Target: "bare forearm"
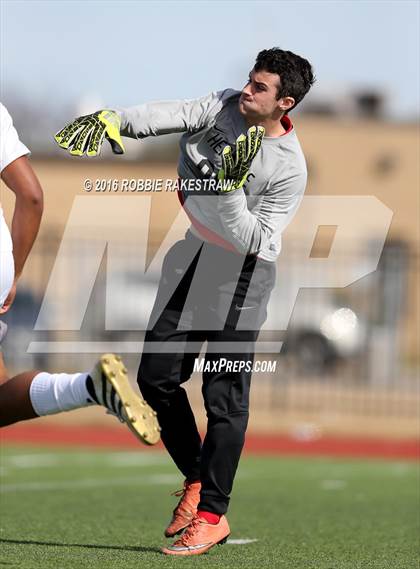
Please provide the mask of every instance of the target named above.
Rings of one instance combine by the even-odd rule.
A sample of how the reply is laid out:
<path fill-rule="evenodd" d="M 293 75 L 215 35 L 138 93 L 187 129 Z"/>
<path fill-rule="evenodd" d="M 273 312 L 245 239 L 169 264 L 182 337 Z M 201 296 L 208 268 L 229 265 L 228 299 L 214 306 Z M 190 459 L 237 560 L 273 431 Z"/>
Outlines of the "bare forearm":
<path fill-rule="evenodd" d="M 15 277 L 18 278 L 21 274 L 27 258 L 33 246 L 35 240 L 38 233 L 43 209 L 42 198 L 40 201 L 36 200 L 32 200 L 18 196 L 16 200 L 11 233 L 13 244 L 13 253 L 15 264 Z"/>
<path fill-rule="evenodd" d="M 26 260 L 33 245 L 39 229 L 43 208 L 43 193 L 39 182 L 25 155 L 10 164 L 2 173 L 2 179 L 11 190 L 15 193 L 16 199 L 11 232 L 13 244 L 13 251 L 15 263 L 15 274 L 17 279 L 20 276 Z"/>

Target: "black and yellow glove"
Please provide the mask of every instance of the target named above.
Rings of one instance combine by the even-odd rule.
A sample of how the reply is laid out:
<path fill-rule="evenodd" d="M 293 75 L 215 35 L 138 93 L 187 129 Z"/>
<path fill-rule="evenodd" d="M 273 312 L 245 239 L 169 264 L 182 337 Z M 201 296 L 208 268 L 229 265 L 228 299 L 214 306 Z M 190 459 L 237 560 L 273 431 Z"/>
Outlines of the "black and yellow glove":
<path fill-rule="evenodd" d="M 225 192 L 233 191 L 242 187 L 246 181 L 247 176 L 252 162 L 259 150 L 261 145 L 262 139 L 265 133 L 264 127 L 258 126 L 252 126 L 247 130 L 247 135 L 241 134 L 236 141 L 235 155 L 230 145 L 225 146 L 222 153 L 222 168 L 218 174 L 218 180 L 227 182 L 220 191 Z"/>
<path fill-rule="evenodd" d="M 101 148 L 104 138 L 108 140 L 111 145 L 113 153 L 122 155 L 125 151 L 120 134 L 120 129 L 121 121 L 119 115 L 114 111 L 105 109 L 96 112 L 92 114 L 80 117 L 67 125 L 54 136 L 55 140 L 61 148 L 68 149 L 71 155 L 81 156 L 86 152 L 87 156 L 96 156 L 100 154 Z"/>

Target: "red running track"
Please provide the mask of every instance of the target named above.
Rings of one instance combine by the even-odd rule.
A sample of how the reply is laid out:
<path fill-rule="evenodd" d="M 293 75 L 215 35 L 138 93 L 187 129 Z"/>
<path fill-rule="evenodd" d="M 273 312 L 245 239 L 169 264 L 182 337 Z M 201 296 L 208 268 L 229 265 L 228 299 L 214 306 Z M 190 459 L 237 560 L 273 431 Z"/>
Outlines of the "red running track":
<path fill-rule="evenodd" d="M 299 455 L 386 459 L 393 460 L 420 460 L 420 440 L 416 439 L 406 440 L 389 440 L 346 437 L 342 438 L 326 437 L 310 440 L 301 440 L 283 435 L 268 435 L 248 434 L 245 446 L 245 452 L 253 454 Z M 20 444 L 42 446 L 48 445 L 55 446 L 78 446 L 127 449 L 132 448 L 144 448 L 129 431 L 121 426 L 112 428 L 96 426 L 53 426 L 38 425 L 31 423 L 23 423 L 0 429 L 0 440 L 2 444 Z M 160 443 L 156 448 L 163 448 Z"/>

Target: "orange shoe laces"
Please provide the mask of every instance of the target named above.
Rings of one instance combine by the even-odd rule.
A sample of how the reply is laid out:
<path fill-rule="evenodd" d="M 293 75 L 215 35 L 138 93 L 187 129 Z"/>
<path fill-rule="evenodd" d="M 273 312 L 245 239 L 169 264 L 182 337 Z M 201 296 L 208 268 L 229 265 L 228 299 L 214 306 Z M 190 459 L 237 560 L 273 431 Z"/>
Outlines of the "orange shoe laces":
<path fill-rule="evenodd" d="M 196 515 L 184 533 L 180 538 L 174 545 L 181 545 L 186 546 L 195 545 L 191 543 L 191 542 L 195 535 L 199 530 L 200 526 L 207 523 L 205 520 Z"/>
<path fill-rule="evenodd" d="M 189 488 L 191 485 L 197 483 L 195 482 L 190 483 L 186 481 L 185 480 L 183 489 L 178 490 L 170 494 L 173 496 L 179 497 L 181 498 L 178 503 L 174 510 L 174 514 L 176 514 L 177 510 L 183 505 L 183 501 Z"/>

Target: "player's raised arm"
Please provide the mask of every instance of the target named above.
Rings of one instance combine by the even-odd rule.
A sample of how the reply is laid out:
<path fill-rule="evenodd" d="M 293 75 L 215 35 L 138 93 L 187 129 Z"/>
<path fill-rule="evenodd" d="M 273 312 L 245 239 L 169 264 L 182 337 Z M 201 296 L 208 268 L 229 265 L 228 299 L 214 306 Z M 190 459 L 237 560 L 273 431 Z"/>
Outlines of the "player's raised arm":
<path fill-rule="evenodd" d="M 213 92 L 201 98 L 185 100 L 161 101 L 153 102 L 118 110 L 121 117 L 121 133 L 131 138 L 141 138 L 179 132 L 195 132 L 210 124 L 222 107 L 224 102 L 233 91 L 228 89 L 223 91 Z"/>
<path fill-rule="evenodd" d="M 128 108 L 110 109 L 101 110 L 89 115 L 82 116 L 69 123 L 55 135 L 56 142 L 64 149 L 68 150 L 70 154 L 78 156 L 85 154 L 89 156 L 97 156 L 100 152 L 104 140 L 108 140 L 115 154 L 123 154 L 125 151 L 121 136 L 137 139 L 179 132 L 194 132 L 210 124 L 222 107 L 225 100 L 233 91 L 228 89 L 220 92 L 213 92 L 203 97 L 196 99 L 151 102 Z"/>

